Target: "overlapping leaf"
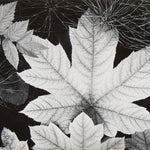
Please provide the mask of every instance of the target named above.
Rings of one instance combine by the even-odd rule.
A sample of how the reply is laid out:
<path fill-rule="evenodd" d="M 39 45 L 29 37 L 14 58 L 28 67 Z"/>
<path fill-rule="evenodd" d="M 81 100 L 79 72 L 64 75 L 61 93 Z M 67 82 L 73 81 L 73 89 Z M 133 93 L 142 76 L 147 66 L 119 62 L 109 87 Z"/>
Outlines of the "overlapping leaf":
<path fill-rule="evenodd" d="M 37 53 L 42 50 L 47 49 L 46 40 L 40 38 L 31 34 L 33 34 L 33 31 L 27 31 L 28 21 L 28 20 L 26 21 L 16 22 L 9 26 L 9 27 L 6 31 L 4 35 L 6 39 L 2 42 L 2 44 L 4 51 L 6 57 L 11 64 L 17 69 L 19 61 L 18 54 L 17 48 L 21 53 L 28 55 L 36 57 Z M 13 43 L 13 42 L 17 42 L 16 45 L 16 47 Z"/>
<path fill-rule="evenodd" d="M 18 52 L 16 47 L 10 40 L 6 39 L 4 39 L 2 43 L 3 43 L 2 46 L 3 44 L 3 48 L 6 58 L 9 60 L 10 64 L 11 64 L 17 69 L 19 61 L 19 59 Z"/>
<path fill-rule="evenodd" d="M 103 143 L 100 142 L 102 137 L 103 137 L 103 124 L 95 126 L 93 122 L 85 113 L 80 113 L 82 114 L 78 115 L 70 125 L 70 138 L 65 135 L 57 126 L 52 123 L 48 126 L 39 126 L 31 127 L 31 134 L 32 138 L 35 143 L 34 149 L 37 150 L 49 149 L 64 150 L 111 150 L 115 150 L 119 149 L 120 150 L 124 150 L 125 145 L 124 144 L 124 138 L 111 138 Z"/>
<path fill-rule="evenodd" d="M 12 73 L 11 75 L 9 74 L 7 78 L 1 77 L 0 78 L 0 97 L 4 102 L 9 103 L 16 105 L 20 105 L 24 104 L 28 97 L 28 93 L 29 87 L 16 73 Z M 2 64 L 4 65 L 3 62 Z"/>
<path fill-rule="evenodd" d="M 150 130 L 148 130 L 150 129 L 146 130 L 143 132 L 137 132 L 134 134 L 133 134 L 131 138 L 126 139 L 126 147 L 130 150 L 149 150 L 150 148 Z"/>
<path fill-rule="evenodd" d="M 0 5 L 0 35 L 3 35 L 5 31 L 11 24 L 14 18 L 14 15 L 17 2 L 11 2 L 13 3 L 9 3 L 5 5 Z"/>
<path fill-rule="evenodd" d="M 0 18 L 0 35 L 3 35 L 5 38 L 2 42 L 4 53 L 9 62 L 17 69 L 19 61 L 19 60 L 17 48 L 20 52 L 27 55 L 33 56 L 35 57 L 39 50 L 42 50 L 47 49 L 47 45 L 43 45 L 45 44 L 45 40 L 40 38 L 33 35 L 33 31 L 27 31 L 29 21 L 28 20 L 24 21 L 21 21 L 13 23 L 12 22 L 14 18 L 15 8 L 17 3 L 16 2 L 12 2 L 14 3 L 11 3 L 3 5 L 0 6 L 0 13 L 1 11 Z M 14 44 L 14 43 L 12 42 L 16 42 L 16 47 Z"/>
<path fill-rule="evenodd" d="M 51 93 L 51 95 L 43 96 L 39 97 L 25 108 L 23 112 L 38 121 L 49 124 L 50 121 L 54 122 L 64 129 L 68 127 L 68 123 L 79 113 L 82 111 L 86 112 L 93 120 L 95 124 L 104 123 L 104 133 L 109 136 L 114 136 L 119 131 L 129 134 L 133 133 L 136 131 L 142 131 L 149 128 L 150 124 L 150 113 L 144 108 L 132 103 L 133 102 L 149 96 L 150 88 L 150 74 L 149 70 L 150 64 L 150 47 L 140 50 L 142 51 L 132 53 L 129 57 L 121 62 L 117 67 L 113 69 L 113 63 L 115 55 L 117 43 L 118 43 L 118 35 L 117 31 L 113 29 L 109 29 L 104 25 L 100 25 L 100 21 L 98 17 L 93 15 L 89 10 L 81 18 L 77 29 L 70 29 L 70 36 L 73 47 L 72 60 L 72 64 L 71 68 L 68 60 L 63 50 L 60 46 L 55 47 L 49 43 L 49 50 L 45 51 L 41 51 L 37 58 L 32 58 L 25 55 L 25 58 L 32 68 L 19 74 L 28 83 L 36 87 L 44 89 Z"/>
<path fill-rule="evenodd" d="M 2 132 L 1 138 L 4 146 L 4 148 L 0 148 L 0 150 L 29 150 L 28 147 L 27 142 L 23 141 L 19 141 L 15 133 L 12 132 L 8 129 L 4 128 Z"/>

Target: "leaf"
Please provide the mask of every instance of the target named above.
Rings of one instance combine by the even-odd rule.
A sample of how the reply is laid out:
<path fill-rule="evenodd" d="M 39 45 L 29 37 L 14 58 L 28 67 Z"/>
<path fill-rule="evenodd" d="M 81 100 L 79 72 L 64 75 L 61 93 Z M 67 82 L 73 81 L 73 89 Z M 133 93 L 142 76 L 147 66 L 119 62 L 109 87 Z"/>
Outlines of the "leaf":
<path fill-rule="evenodd" d="M 84 149 L 82 150 L 90 149 L 88 150 L 96 149 L 100 149 L 100 140 L 102 139 L 103 135 L 103 126 L 102 124 L 95 126 L 94 125 L 93 121 L 84 113 L 82 113 L 76 117 L 73 122 L 73 123 L 70 124 L 70 128 L 69 128 L 71 136 L 70 137 L 71 142 L 72 146 L 72 149 L 79 149 L 77 150 Z"/>
<path fill-rule="evenodd" d="M 37 150 L 49 149 L 64 150 L 93 150 L 110 150 L 108 149 L 111 145 L 112 146 L 111 148 L 122 150 L 124 149 L 124 139 L 122 138 L 116 138 L 110 139 L 104 143 L 100 143 L 100 141 L 103 136 L 103 127 L 102 123 L 101 125 L 94 126 L 93 121 L 84 113 L 79 114 L 70 125 L 70 138 L 65 135 L 57 126 L 52 123 L 49 124 L 49 126 L 43 126 L 45 125 L 30 127 L 31 131 L 31 136 L 33 140 L 35 143 L 34 149 Z"/>
<path fill-rule="evenodd" d="M 39 121 L 49 124 L 50 121 L 57 123 L 66 131 L 68 130 L 63 128 L 79 113 L 83 111 L 87 113 L 93 120 L 95 124 L 104 124 L 104 134 L 108 136 L 115 136 L 118 130 L 129 135 L 137 131 L 142 131 L 149 128 L 150 124 L 150 113 L 144 108 L 132 103 L 133 102 L 149 96 L 150 88 L 150 75 L 149 71 L 150 63 L 150 47 L 147 47 L 138 52 L 133 53 L 119 64 L 120 65 L 113 69 L 113 64 L 116 48 L 118 41 L 118 32 L 113 29 L 108 29 L 106 25 L 100 25 L 99 17 L 95 16 L 88 10 L 81 18 L 77 29 L 70 29 L 70 36 L 73 47 L 72 50 L 72 66 L 70 67 L 66 56 L 60 46 L 54 47 L 50 43 L 49 50 L 41 51 L 37 58 L 32 58 L 25 55 L 25 58 L 32 68 L 19 74 L 26 82 L 34 86 L 49 91 L 55 98 L 55 106 L 53 101 L 49 95 L 37 98 L 35 102 L 31 102 L 22 112 Z M 44 104 L 41 108 L 41 101 L 44 100 Z"/>
<path fill-rule="evenodd" d="M 48 49 L 48 47 L 47 40 L 42 39 L 39 37 L 31 34 L 34 32 L 32 30 L 27 32 L 26 32 L 25 36 L 20 40 L 17 43 L 17 47 L 19 51 L 23 54 L 34 57 L 38 57 L 37 56 L 40 52 L 41 51 L 47 49 Z"/>
<path fill-rule="evenodd" d="M 25 34 L 26 33 L 29 21 L 27 20 L 28 21 L 24 21 L 16 22 L 9 26 L 9 27 L 5 33 L 4 37 L 5 35 L 5 38 L 11 39 L 9 40 L 14 41 L 16 42 L 22 38 Z"/>
<path fill-rule="evenodd" d="M 105 142 L 103 143 L 100 150 L 124 150 L 125 149 L 124 142 L 124 138 L 112 138 L 110 139 L 109 139 Z"/>
<path fill-rule="evenodd" d="M 137 132 L 134 134 L 133 134 L 131 138 L 127 138 L 126 141 L 126 147 L 130 150 L 148 150 L 150 147 L 150 130 L 148 130 L 150 129 L 146 130 L 143 132 Z"/>
<path fill-rule="evenodd" d="M 15 46 L 10 40 L 6 39 L 4 39 L 2 43 L 3 48 L 4 52 L 4 53 L 6 57 L 10 63 L 10 65 L 11 63 L 16 70 L 17 70 L 18 65 L 19 63 L 19 59 L 18 52 Z"/>
<path fill-rule="evenodd" d="M 12 22 L 14 18 L 14 15 L 17 2 L 11 2 L 13 3 L 9 3 L 4 5 L 0 5 L 0 13 L 1 11 L 0 16 L 0 35 L 3 35 L 5 31 L 10 25 Z"/>
<path fill-rule="evenodd" d="M 62 99 L 54 97 L 51 93 L 51 95 L 45 96 L 41 96 L 35 100 L 33 101 L 32 105 L 29 105 L 24 112 L 28 114 L 29 113 L 31 114 L 29 115 L 35 119 L 35 120 L 40 122 L 42 119 L 42 123 L 44 124 L 48 124 L 52 121 L 59 125 L 63 131 L 64 129 L 67 134 L 68 132 L 68 127 L 71 119 L 74 118 L 77 113 L 78 115 L 79 110 L 81 110 L 82 109 L 80 105 L 78 107 L 77 104 L 78 104 L 75 100 L 73 101 L 69 101 L 69 97 L 72 97 L 70 96 L 68 97 L 68 101 L 62 101 Z M 75 109 L 74 110 L 74 111 L 71 110 Z M 75 108 L 73 107 L 76 106 Z M 51 100 L 51 104 L 50 102 Z M 62 116 L 63 114 L 63 118 Z"/>
<path fill-rule="evenodd" d="M 10 75 L 6 78 L 1 77 L 0 80 L 0 98 L 4 101 L 8 103 L 14 104 L 15 105 L 19 105 L 24 104 L 24 103 L 26 100 L 28 96 L 28 90 L 29 86 L 25 83 L 24 82 L 16 73 L 14 73 Z"/>
<path fill-rule="evenodd" d="M 4 128 L 1 135 L 2 141 L 4 146 L 5 146 L 4 148 L 0 148 L 0 149 L 5 150 L 29 150 L 28 147 L 27 142 L 23 141 L 19 141 L 15 133 L 12 132 L 8 129 Z"/>
<path fill-rule="evenodd" d="M 53 124 L 50 124 L 48 127 L 46 126 L 41 125 L 41 126 L 30 127 L 31 131 L 31 135 L 32 139 L 35 143 L 35 146 L 32 148 L 35 150 L 41 150 L 49 148 L 49 149 L 62 150 L 69 150 L 70 148 L 70 142 L 68 137 L 64 134 L 63 133 L 58 127 Z"/>

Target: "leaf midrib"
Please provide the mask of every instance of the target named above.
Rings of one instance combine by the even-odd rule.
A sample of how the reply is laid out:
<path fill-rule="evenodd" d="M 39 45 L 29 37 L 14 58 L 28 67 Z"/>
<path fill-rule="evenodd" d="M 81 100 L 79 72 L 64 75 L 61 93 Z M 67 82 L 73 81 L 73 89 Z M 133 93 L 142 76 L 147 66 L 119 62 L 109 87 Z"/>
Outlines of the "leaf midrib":
<path fill-rule="evenodd" d="M 86 101 L 88 104 L 88 100 L 75 88 L 69 81 L 64 78 L 66 77 L 64 77 L 55 69 L 51 63 L 50 64 L 48 60 L 47 62 L 47 60 L 41 52 L 41 55 L 45 61 L 49 64 L 49 67 L 50 65 L 52 69 L 59 75 L 61 79 L 65 81 L 67 85 L 68 84 L 81 98 L 82 96 L 82 100 Z"/>
<path fill-rule="evenodd" d="M 146 62 L 142 65 L 132 74 L 126 79 L 123 81 L 118 85 L 112 89 L 110 90 L 101 97 L 97 99 L 94 103 L 95 104 L 99 102 L 97 101 L 99 101 L 112 92 L 121 86 L 125 86 L 123 84 L 125 83 L 131 78 L 138 72 L 141 71 L 139 70 L 143 68 L 142 67 L 146 65 L 150 60 L 150 57 L 147 61 L 146 59 Z M 113 75 L 113 74 L 112 73 L 112 75 Z"/>
<path fill-rule="evenodd" d="M 118 112 L 120 113 L 117 112 L 117 111 L 103 107 L 98 106 L 94 106 L 96 107 L 94 108 L 103 109 L 107 111 L 111 111 L 110 112 L 118 114 L 122 116 L 127 117 L 134 119 L 136 119 L 142 121 L 143 121 L 143 119 L 141 119 L 138 117 L 139 118 L 131 116 Z M 145 121 L 150 122 L 150 120 L 144 120 Z"/>

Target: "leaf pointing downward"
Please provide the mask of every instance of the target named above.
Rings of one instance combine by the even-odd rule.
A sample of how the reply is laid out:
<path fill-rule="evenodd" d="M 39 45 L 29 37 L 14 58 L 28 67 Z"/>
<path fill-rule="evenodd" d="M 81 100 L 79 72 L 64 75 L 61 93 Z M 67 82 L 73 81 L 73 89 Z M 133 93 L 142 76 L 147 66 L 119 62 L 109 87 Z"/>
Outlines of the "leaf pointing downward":
<path fill-rule="evenodd" d="M 18 51 L 17 50 L 15 46 L 10 40 L 6 39 L 4 39 L 2 43 L 3 47 L 4 53 L 6 57 L 10 63 L 11 64 L 13 65 L 15 69 L 17 69 L 19 61 Z"/>
<path fill-rule="evenodd" d="M 147 110 L 132 103 L 133 102 L 149 96 L 150 88 L 150 74 L 149 70 L 150 66 L 150 47 L 145 48 L 138 52 L 133 53 L 115 68 L 113 68 L 113 62 L 115 55 L 115 50 L 118 40 L 118 34 L 116 30 L 108 30 L 106 26 L 100 26 L 99 19 L 88 11 L 81 18 L 77 29 L 70 29 L 71 39 L 73 46 L 73 52 L 72 56 L 73 62 L 71 68 L 63 50 L 60 46 L 54 47 L 50 43 L 49 50 L 41 52 L 37 58 L 25 57 L 27 61 L 31 66 L 31 69 L 23 72 L 20 75 L 26 82 L 32 85 L 46 90 L 54 95 L 56 103 L 53 105 L 54 102 L 50 96 L 46 96 L 40 97 L 26 107 L 23 112 L 39 121 L 49 123 L 50 121 L 58 123 L 60 127 L 68 124 L 73 118 L 75 116 L 82 111 L 86 112 L 93 120 L 95 124 L 104 123 L 104 135 L 113 136 L 119 131 L 129 134 L 133 133 L 136 131 L 142 131 L 149 128 L 150 124 L 150 114 Z M 44 102 L 44 108 L 41 107 L 42 98 Z M 42 119 L 46 117 L 46 120 Z M 61 113 L 61 118 L 59 117 Z"/>

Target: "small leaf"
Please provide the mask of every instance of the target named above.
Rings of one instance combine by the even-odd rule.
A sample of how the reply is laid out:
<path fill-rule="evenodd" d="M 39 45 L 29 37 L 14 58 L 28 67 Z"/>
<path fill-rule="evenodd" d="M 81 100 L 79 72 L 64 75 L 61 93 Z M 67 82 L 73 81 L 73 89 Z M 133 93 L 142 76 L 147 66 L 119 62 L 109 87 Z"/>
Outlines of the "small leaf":
<path fill-rule="evenodd" d="M 82 113 L 76 117 L 73 122 L 73 123 L 70 124 L 70 134 L 71 134 L 70 138 L 72 146 L 73 149 L 82 150 L 95 150 L 99 148 L 100 150 L 100 140 L 102 139 L 103 135 L 103 126 L 102 124 L 95 126 L 94 125 L 93 121 L 84 113 Z"/>
<path fill-rule="evenodd" d="M 49 49 L 48 45 L 48 41 L 40 38 L 40 37 L 33 35 L 31 35 L 32 31 L 28 31 L 24 37 L 19 41 L 17 43 L 17 47 L 19 51 L 23 54 L 34 57 L 38 57 L 37 56 L 40 52 L 41 51 L 48 49 Z"/>
<path fill-rule="evenodd" d="M 34 150 L 38 150 L 37 149 L 41 150 L 46 149 L 67 150 L 109 150 L 110 146 L 114 150 L 118 148 L 119 150 L 123 150 L 125 146 L 124 142 L 124 138 L 114 138 L 110 139 L 103 143 L 100 142 L 102 137 L 103 137 L 103 124 L 95 126 L 92 120 L 84 113 L 79 114 L 70 125 L 70 138 L 65 135 L 57 126 L 52 123 L 48 126 L 41 125 L 41 126 L 30 127 L 31 131 L 31 136 L 33 140 L 35 143 Z"/>
<path fill-rule="evenodd" d="M 0 6 L 0 35 L 3 35 L 6 29 L 9 27 L 12 22 L 14 18 L 14 15 L 17 2 L 14 2 L 10 3 L 3 5 Z"/>
<path fill-rule="evenodd" d="M 23 141 L 19 141 L 15 133 L 12 132 L 8 129 L 4 128 L 2 132 L 1 137 L 3 144 L 5 147 L 1 149 L 4 150 L 29 150 L 28 147 L 27 142 Z"/>
<path fill-rule="evenodd" d="M 1 80 L 0 85 L 0 98 L 4 101 L 8 103 L 14 104 L 15 105 L 19 105 L 24 104 L 24 103 L 26 100 L 28 96 L 28 88 L 29 86 L 22 80 L 21 79 L 16 73 L 9 75 L 7 79 L 1 77 L 0 82 Z"/>
<path fill-rule="evenodd" d="M 19 63 L 19 59 L 18 52 L 15 46 L 10 40 L 6 39 L 4 39 L 2 43 L 3 48 L 4 52 L 4 53 L 6 57 L 10 63 L 10 65 L 11 63 L 16 70 L 17 70 L 18 65 Z"/>
<path fill-rule="evenodd" d="M 146 150 L 150 149 L 150 130 L 148 130 L 150 129 L 146 130 L 143 132 L 137 132 L 134 134 L 133 134 L 131 138 L 126 139 L 126 147 L 130 150 Z"/>
<path fill-rule="evenodd" d="M 25 34 L 26 33 L 29 21 L 27 20 L 28 21 L 24 21 L 16 22 L 9 26 L 8 30 L 6 31 L 4 36 L 12 41 L 15 41 L 16 42 L 22 38 Z"/>

